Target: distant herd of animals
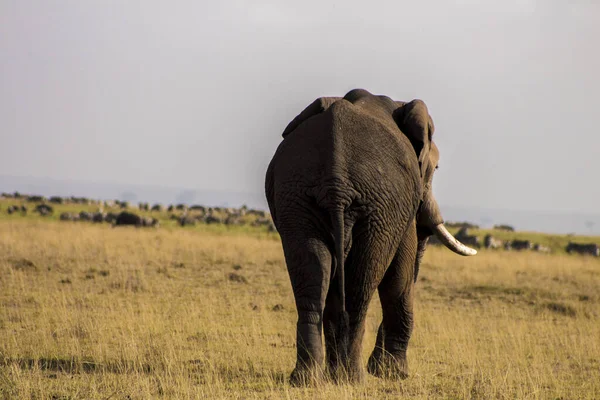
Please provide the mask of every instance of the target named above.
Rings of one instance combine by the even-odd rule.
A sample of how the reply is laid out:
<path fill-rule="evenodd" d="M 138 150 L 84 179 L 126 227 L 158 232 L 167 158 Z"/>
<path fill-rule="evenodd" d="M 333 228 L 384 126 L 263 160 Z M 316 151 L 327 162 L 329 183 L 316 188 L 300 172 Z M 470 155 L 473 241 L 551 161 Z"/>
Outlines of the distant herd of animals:
<path fill-rule="evenodd" d="M 34 203 L 32 211 L 44 216 L 55 213 L 52 204 L 68 204 L 97 205 L 100 210 L 95 212 L 83 211 L 78 213 L 68 212 L 62 212 L 58 218 L 62 221 L 85 221 L 95 223 L 108 223 L 114 226 L 160 227 L 158 218 L 139 215 L 130 210 L 136 208 L 141 211 L 162 212 L 166 211 L 170 214 L 169 218 L 176 220 L 180 226 L 192 226 L 198 223 L 234 225 L 243 225 L 247 222 L 242 217 L 246 215 L 253 215 L 257 218 L 248 224 L 255 226 L 266 226 L 271 231 L 276 231 L 268 212 L 243 207 L 239 208 L 209 207 L 198 205 L 188 206 L 184 204 L 170 205 L 166 207 L 160 204 L 139 203 L 133 206 L 127 201 L 111 200 L 103 201 L 79 197 L 61 197 L 55 196 L 47 198 L 43 196 L 2 193 L 0 199 L 17 199 L 25 203 Z M 551 253 L 551 248 L 528 240 L 509 240 L 503 241 L 490 234 L 485 235 L 483 241 L 476 235 L 470 235 L 467 229 L 479 229 L 478 225 L 465 222 L 456 223 L 448 222 L 447 227 L 460 228 L 454 237 L 463 243 L 476 248 L 514 250 L 518 251 L 529 250 L 544 253 Z M 581 243 L 569 242 L 565 249 L 568 254 L 575 253 L 600 257 L 600 245 L 593 243 Z M 29 209 L 25 204 L 8 206 L 6 210 L 8 214 L 27 214 Z M 514 227 L 504 224 L 493 226 L 494 230 L 514 232 Z M 434 235 L 429 240 L 430 245 L 443 245 Z M 107 212 L 99 211 L 105 208 L 119 208 L 123 210 L 119 212 Z"/>
<path fill-rule="evenodd" d="M 549 253 L 552 251 L 550 247 L 527 240 L 520 240 L 516 239 L 503 241 L 494 237 L 490 233 L 486 234 L 482 242 L 477 235 L 470 235 L 467 226 L 462 225 L 454 237 L 461 242 L 475 248 L 495 249 L 514 250 L 518 251 L 529 250 L 544 253 Z M 565 249 L 566 252 L 570 254 L 574 253 L 586 255 L 591 255 L 596 257 L 600 257 L 600 245 L 593 243 L 579 243 L 569 242 Z M 501 230 L 514 231 L 514 228 L 505 225 L 495 226 L 494 229 Z M 437 245 L 443 245 L 436 237 L 431 237 L 428 244 Z M 471 226 L 476 228 L 475 224 Z M 452 224 L 447 225 L 452 226 Z"/>
<path fill-rule="evenodd" d="M 199 205 L 188 206 L 184 204 L 170 205 L 166 207 L 160 204 L 151 205 L 143 202 L 133 205 L 126 201 L 112 200 L 103 201 L 79 197 L 61 197 L 55 196 L 47 198 L 43 196 L 2 193 L 0 198 L 19 200 L 23 204 L 7 206 L 7 214 L 19 213 L 25 215 L 29 210 L 26 203 L 32 204 L 32 211 L 42 216 L 52 215 L 55 211 L 53 206 L 67 204 L 94 205 L 98 207 L 96 212 L 82 211 L 78 213 L 70 212 L 62 212 L 58 218 L 62 221 L 84 221 L 96 223 L 108 223 L 114 226 L 121 226 L 130 225 L 140 227 L 159 227 L 161 222 L 155 217 L 140 215 L 132 211 L 135 209 L 147 212 L 169 212 L 169 219 L 176 220 L 180 226 L 192 226 L 198 223 L 211 224 L 262 226 L 267 227 L 270 232 L 275 230 L 272 220 L 268 212 L 262 210 L 250 209 L 245 206 L 239 208 L 219 207 L 207 207 Z M 104 209 L 121 209 L 117 212 L 113 211 L 105 212 Z"/>

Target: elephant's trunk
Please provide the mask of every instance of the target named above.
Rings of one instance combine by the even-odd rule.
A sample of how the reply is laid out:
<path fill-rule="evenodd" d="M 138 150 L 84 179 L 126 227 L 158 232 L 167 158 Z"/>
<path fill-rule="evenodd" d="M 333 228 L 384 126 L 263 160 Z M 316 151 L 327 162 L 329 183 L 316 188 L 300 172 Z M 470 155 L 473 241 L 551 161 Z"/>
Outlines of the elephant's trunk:
<path fill-rule="evenodd" d="M 467 256 L 471 256 L 477 254 L 476 250 L 466 246 L 460 242 L 447 230 L 443 224 L 438 224 L 433 228 L 433 232 L 444 245 L 451 250 L 460 255 Z"/>

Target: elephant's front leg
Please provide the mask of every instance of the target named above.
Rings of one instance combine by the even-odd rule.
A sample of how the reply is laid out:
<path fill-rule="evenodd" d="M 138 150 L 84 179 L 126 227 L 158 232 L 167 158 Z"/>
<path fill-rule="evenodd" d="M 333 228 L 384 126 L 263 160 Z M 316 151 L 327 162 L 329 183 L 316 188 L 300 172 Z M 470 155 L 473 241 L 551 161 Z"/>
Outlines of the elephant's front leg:
<path fill-rule="evenodd" d="M 322 344 L 323 313 L 325 305 L 325 299 L 329 284 L 332 257 L 327 247 L 323 241 L 314 238 L 294 236 L 293 240 L 283 239 L 284 251 L 295 299 L 298 314 L 297 329 L 297 359 L 296 366 L 290 377 L 291 385 L 303 385 L 319 380 L 322 374 L 323 353 Z"/>
<path fill-rule="evenodd" d="M 408 375 L 408 367 L 406 355 L 409 341 L 413 328 L 413 307 L 414 269 L 416 253 L 416 233 L 414 241 L 410 232 L 407 239 L 402 244 L 378 288 L 383 314 L 383 321 L 379 328 L 376 345 L 369 359 L 368 370 L 373 375 L 405 379 Z"/>

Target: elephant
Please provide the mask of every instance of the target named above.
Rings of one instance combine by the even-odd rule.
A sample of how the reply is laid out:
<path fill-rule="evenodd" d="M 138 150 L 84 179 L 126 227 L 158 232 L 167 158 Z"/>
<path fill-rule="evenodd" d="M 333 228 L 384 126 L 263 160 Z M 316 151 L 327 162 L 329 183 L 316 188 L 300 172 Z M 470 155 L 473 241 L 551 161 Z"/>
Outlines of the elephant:
<path fill-rule="evenodd" d="M 326 374 L 335 381 L 361 382 L 364 378 L 364 368 L 361 364 L 362 343 L 368 306 L 376 288 L 382 305 L 383 320 L 379 327 L 375 346 L 367 365 L 368 372 L 376 376 L 404 379 L 408 376 L 406 353 L 413 326 L 413 297 L 420 263 L 430 236 L 435 235 L 448 248 L 461 255 L 473 255 L 478 252 L 462 244 L 448 232 L 431 188 L 434 171 L 438 168 L 439 151 L 432 139 L 434 125 L 425 103 L 418 98 L 409 102 L 395 101 L 386 96 L 373 94 L 364 89 L 353 89 L 343 97 L 319 97 L 293 119 L 283 131 L 283 138 L 266 169 L 265 194 L 275 227 L 279 233 L 298 314 L 296 329 L 296 365 L 290 376 L 290 384 L 302 385 L 318 382 Z M 323 336 L 325 341 L 325 355 L 322 348 Z"/>

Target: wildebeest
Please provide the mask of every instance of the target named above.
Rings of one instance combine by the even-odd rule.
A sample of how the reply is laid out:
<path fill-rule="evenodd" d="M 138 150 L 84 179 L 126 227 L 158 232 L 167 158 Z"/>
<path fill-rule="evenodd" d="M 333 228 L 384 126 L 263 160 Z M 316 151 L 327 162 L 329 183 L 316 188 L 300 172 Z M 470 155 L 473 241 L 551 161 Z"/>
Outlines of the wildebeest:
<path fill-rule="evenodd" d="M 203 219 L 206 224 L 212 224 L 216 223 L 218 224 L 222 223 L 222 219 L 219 217 L 211 213 L 208 213 Z"/>
<path fill-rule="evenodd" d="M 496 238 L 494 238 L 491 234 L 487 234 L 484 238 L 484 247 L 488 249 L 497 249 L 502 247 L 503 242 L 500 240 Z"/>
<path fill-rule="evenodd" d="M 138 227 L 143 225 L 143 221 L 142 217 L 136 214 L 129 212 L 124 211 L 119 213 L 116 219 L 113 224 L 113 226 L 124 226 L 129 225 L 138 226 Z"/>
<path fill-rule="evenodd" d="M 61 197 L 57 196 L 53 196 L 49 198 L 49 202 L 51 203 L 58 204 L 62 204 L 64 203 L 64 199 Z"/>
<path fill-rule="evenodd" d="M 52 207 L 46 204 L 39 204 L 35 209 L 35 211 L 39 213 L 40 215 L 45 216 L 53 213 L 53 211 L 54 211 Z"/>
<path fill-rule="evenodd" d="M 69 212 L 63 212 L 59 217 L 61 221 L 78 221 L 79 219 L 79 215 L 77 214 L 73 214 Z"/>
<path fill-rule="evenodd" d="M 196 218 L 193 217 L 187 214 L 183 214 L 178 218 L 178 222 L 180 226 L 184 227 L 185 226 L 194 226 L 196 223 Z"/>
<path fill-rule="evenodd" d="M 533 250 L 538 252 L 545 253 L 550 253 L 551 251 L 550 247 L 546 246 L 537 243 L 533 245 Z"/>
<path fill-rule="evenodd" d="M 101 223 L 105 221 L 106 217 L 107 214 L 102 212 L 97 212 L 92 215 L 92 221 L 95 223 Z"/>
<path fill-rule="evenodd" d="M 151 211 L 156 211 L 160 212 L 163 211 L 163 206 L 160 204 L 154 204 L 151 209 Z"/>
<path fill-rule="evenodd" d="M 89 212 L 85 211 L 81 211 L 79 214 L 79 219 L 82 221 L 92 221 L 93 219 L 93 214 Z"/>
<path fill-rule="evenodd" d="M 518 250 L 531 250 L 533 246 L 530 240 L 516 240 L 516 239 L 511 241 L 510 245 L 511 249 Z"/>
<path fill-rule="evenodd" d="M 584 254 L 588 254 L 596 257 L 600 257 L 600 248 L 597 244 L 593 243 L 579 243 L 569 242 L 566 248 L 566 252 L 570 254 L 573 253 Z"/>
<path fill-rule="evenodd" d="M 463 226 L 457 233 L 457 234 L 453 236 L 459 241 L 467 245 L 478 248 L 481 247 L 480 241 L 478 237 L 475 235 L 469 235 L 468 232 L 468 228 Z"/>
<path fill-rule="evenodd" d="M 111 212 L 110 212 L 106 214 L 105 220 L 106 222 L 111 224 L 115 221 L 118 216 L 118 214 Z"/>
<path fill-rule="evenodd" d="M 234 214 L 230 214 L 232 215 L 228 215 L 224 222 L 225 225 L 243 225 L 243 220 L 238 216 Z"/>
<path fill-rule="evenodd" d="M 159 220 L 155 218 L 151 217 L 142 217 L 142 226 L 149 227 L 158 227 L 159 225 Z"/>
<path fill-rule="evenodd" d="M 246 214 L 249 215 L 255 215 L 260 218 L 264 218 L 267 217 L 267 212 L 262 210 L 250 209 L 251 210 L 247 210 Z"/>

